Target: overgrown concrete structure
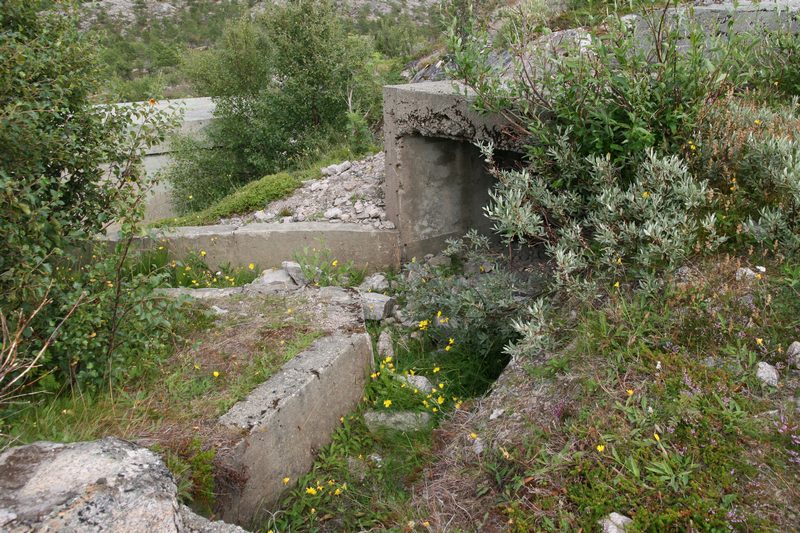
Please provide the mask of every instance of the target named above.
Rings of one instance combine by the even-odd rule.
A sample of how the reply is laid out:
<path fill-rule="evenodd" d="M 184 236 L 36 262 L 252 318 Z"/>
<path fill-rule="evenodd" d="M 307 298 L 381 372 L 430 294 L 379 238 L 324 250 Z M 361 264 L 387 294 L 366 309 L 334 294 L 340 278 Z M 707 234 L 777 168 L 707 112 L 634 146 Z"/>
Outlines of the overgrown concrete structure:
<path fill-rule="evenodd" d="M 490 142 L 500 149 L 519 150 L 512 140 L 511 124 L 501 116 L 479 114 L 472 109 L 472 96 L 461 86 L 449 81 L 387 86 L 384 91 L 384 139 L 386 155 L 385 199 L 388 216 L 398 229 L 398 245 L 402 260 L 440 251 L 447 239 L 462 236 L 468 229 L 490 230 L 490 223 L 483 213 L 494 179 L 487 170 L 476 143 Z"/>

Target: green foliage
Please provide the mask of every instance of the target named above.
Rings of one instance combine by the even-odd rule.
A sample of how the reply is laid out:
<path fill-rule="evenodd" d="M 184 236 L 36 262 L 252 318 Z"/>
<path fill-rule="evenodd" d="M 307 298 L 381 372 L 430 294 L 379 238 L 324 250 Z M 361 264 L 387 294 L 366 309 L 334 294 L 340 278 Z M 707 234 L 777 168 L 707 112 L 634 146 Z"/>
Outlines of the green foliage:
<path fill-rule="evenodd" d="M 406 266 L 408 272 L 405 283 L 401 285 L 400 295 L 411 318 L 415 320 L 431 346 L 447 352 L 451 351 L 450 339 L 454 339 L 459 354 L 472 360 L 487 385 L 500 374 L 508 359 L 503 353 L 503 347 L 515 338 L 514 319 L 525 310 L 525 299 L 537 292 L 535 279 L 524 280 L 507 270 L 501 256 L 490 253 L 488 239 L 472 231 L 463 240 L 450 242 L 445 254 L 450 257 L 453 264 L 449 267 L 437 266 L 415 260 Z"/>
<path fill-rule="evenodd" d="M 704 264 L 691 279 L 667 285 L 664 291 L 649 299 L 628 291 L 613 292 L 600 309 L 583 308 L 571 326 L 571 344 L 555 358 L 559 366 L 569 363 L 568 377 L 536 371 L 531 387 L 549 386 L 558 391 L 564 406 L 550 428 L 522 446 L 508 446 L 506 455 L 497 454 L 493 470 L 499 473 L 503 504 L 512 510 L 514 520 L 530 530 L 560 530 L 589 529 L 611 511 L 633 517 L 636 530 L 683 529 L 701 524 L 703 531 L 734 527 L 782 529 L 793 520 L 784 503 L 764 507 L 770 482 L 755 473 L 762 468 L 774 473 L 780 487 L 796 478 L 799 440 L 797 415 L 781 409 L 793 394 L 762 385 L 755 377 L 755 362 L 762 359 L 780 366 L 782 349 L 796 336 L 798 303 L 788 286 L 796 278 L 784 266 L 767 265 L 768 276 L 732 287 L 728 281 L 736 263 L 718 260 Z M 781 421 L 764 419 L 763 414 L 771 409 L 781 410 Z"/>
<path fill-rule="evenodd" d="M 163 456 L 165 464 L 172 474 L 178 487 L 178 497 L 184 502 L 189 503 L 208 512 L 212 511 L 216 497 L 214 478 L 214 460 L 216 456 L 216 448 L 203 449 L 203 442 L 198 438 L 194 438 L 181 449 L 164 449 L 160 446 L 154 447 L 154 451 Z"/>
<path fill-rule="evenodd" d="M 260 270 L 255 264 L 250 264 L 247 268 L 243 267 L 238 268 L 227 265 L 222 265 L 215 271 L 208 266 L 205 260 L 207 253 L 203 250 L 190 253 L 181 260 L 170 260 L 169 253 L 163 245 L 154 250 L 143 252 L 136 258 L 131 267 L 133 272 L 149 275 L 162 275 L 165 279 L 164 283 L 170 287 L 207 288 L 218 288 L 240 286 L 250 283 L 256 279 Z"/>
<path fill-rule="evenodd" d="M 124 275 L 131 240 L 125 238 L 110 252 L 97 250 L 91 261 L 85 261 L 77 251 L 93 249 L 92 240 L 116 222 L 125 235 L 132 235 L 142 211 L 142 199 L 153 183 L 140 175 L 139 161 L 147 147 L 163 141 L 167 130 L 176 124 L 175 117 L 146 105 L 107 108 L 92 106 L 90 98 L 97 88 L 98 72 L 94 43 L 77 29 L 77 16 L 68 4 L 63 13 L 38 12 L 38 3 L 10 0 L 0 12 L 0 202 L 0 297 L 2 318 L 11 318 L 3 332 L 5 342 L 14 330 L 21 336 L 15 346 L 19 357 L 38 369 L 29 375 L 51 391 L 75 383 L 98 387 L 127 375 L 139 375 L 152 362 L 141 353 L 163 354 L 174 305 L 151 296 L 150 290 L 160 285 L 162 278 Z M 3 367 L 0 380 L 15 378 Z M 57 337 L 51 335 L 60 326 Z"/>
<path fill-rule="evenodd" d="M 296 252 L 294 258 L 296 262 L 300 264 L 302 273 L 309 284 L 322 287 L 329 286 L 354 287 L 359 285 L 364 281 L 367 271 L 366 266 L 357 266 L 353 261 L 341 262 L 333 256 L 331 250 L 326 248 L 318 249 L 314 248 L 310 249 L 305 248 L 300 252 Z"/>
<path fill-rule="evenodd" d="M 686 156 L 694 172 L 707 175 L 714 188 L 723 231 L 731 236 L 733 247 L 755 246 L 779 255 L 789 256 L 800 249 L 799 231 L 800 215 L 800 139 L 797 134 L 800 123 L 800 110 L 796 100 L 780 104 L 767 105 L 753 98 L 741 97 L 730 97 L 709 108 L 698 126 Z M 772 100 L 775 94 L 767 94 L 765 100 Z"/>
<path fill-rule="evenodd" d="M 198 91 L 216 97 L 215 119 L 208 129 L 207 150 L 199 150 L 198 144 L 189 144 L 177 153 L 178 161 L 172 174 L 182 194 L 197 185 L 196 203 L 206 205 L 256 177 L 287 169 L 305 160 L 321 146 L 342 145 L 342 138 L 360 150 L 369 144 L 365 124 L 375 125 L 381 118 L 381 86 L 386 67 L 365 38 L 349 35 L 330 1 L 298 0 L 271 7 L 254 19 L 244 18 L 228 26 L 219 44 L 212 50 L 194 54 L 186 64 Z"/>
<path fill-rule="evenodd" d="M 171 16 L 157 16 L 145 11 L 146 4 L 134 4 L 134 21 L 130 22 L 109 17 L 102 11 L 97 11 L 97 20 L 92 24 L 91 31 L 97 40 L 103 80 L 101 91 L 96 97 L 105 103 L 143 101 L 153 98 L 178 98 L 191 96 L 188 75 L 181 67 L 183 57 L 192 50 L 211 46 L 220 38 L 227 22 L 241 16 L 247 7 L 245 3 L 233 1 L 195 0 L 180 6 Z"/>

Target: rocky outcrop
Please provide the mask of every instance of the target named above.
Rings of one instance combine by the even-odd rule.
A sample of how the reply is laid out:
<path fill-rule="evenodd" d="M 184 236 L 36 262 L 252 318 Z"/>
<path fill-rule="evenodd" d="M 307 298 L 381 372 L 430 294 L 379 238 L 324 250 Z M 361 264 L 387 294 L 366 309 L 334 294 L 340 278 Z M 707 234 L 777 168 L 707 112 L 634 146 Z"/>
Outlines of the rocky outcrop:
<path fill-rule="evenodd" d="M 0 455 L 0 530 L 13 532 L 34 531 L 73 531 L 90 532 L 99 531 L 160 533 L 165 532 L 217 532 L 232 533 L 243 532 L 242 528 L 221 522 L 209 522 L 178 502 L 176 484 L 163 462 L 154 452 L 117 438 L 106 438 L 97 441 L 68 444 L 41 442 L 9 449 Z"/>

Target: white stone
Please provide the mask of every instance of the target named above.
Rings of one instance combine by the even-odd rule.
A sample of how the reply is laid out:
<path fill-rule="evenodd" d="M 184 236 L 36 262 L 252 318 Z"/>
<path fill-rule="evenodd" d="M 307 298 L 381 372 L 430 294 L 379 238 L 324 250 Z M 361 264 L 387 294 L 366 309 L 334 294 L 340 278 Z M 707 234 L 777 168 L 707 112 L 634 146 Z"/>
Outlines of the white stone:
<path fill-rule="evenodd" d="M 800 342 L 794 341 L 788 348 L 786 352 L 788 366 L 800 369 Z"/>
<path fill-rule="evenodd" d="M 397 380 L 404 382 L 413 389 L 430 393 L 434 387 L 433 385 L 427 377 L 419 375 L 408 375 L 401 374 L 397 375 Z"/>
<path fill-rule="evenodd" d="M 264 210 L 259 210 L 261 211 L 256 211 L 253 215 L 256 220 L 260 222 L 265 222 L 270 220 L 274 217 L 272 215 L 265 212 Z"/>
<path fill-rule="evenodd" d="M 262 288 L 271 289 L 296 289 L 298 286 L 287 272 L 283 269 L 268 269 L 263 271 L 259 277 L 247 286 L 256 289 Z"/>
<path fill-rule="evenodd" d="M 213 305 L 211 308 L 213 312 L 217 315 L 221 315 L 228 314 L 229 310 Z"/>
<path fill-rule="evenodd" d="M 41 442 L 9 449 L 0 454 L 0 501 L 3 507 L 0 511 L 0 531 L 77 531 L 84 532 L 139 531 L 165 533 L 188 531 L 245 533 L 241 528 L 221 522 L 210 522 L 179 504 L 176 485 L 170 472 L 155 453 L 132 443 L 114 438 L 105 438 L 99 441 L 64 444 Z"/>
<path fill-rule="evenodd" d="M 391 357 L 395 356 L 393 345 L 390 332 L 386 329 L 384 329 L 379 336 L 377 344 L 378 355 L 380 358 Z"/>
<path fill-rule="evenodd" d="M 742 267 L 737 269 L 735 276 L 737 281 L 750 280 L 756 279 L 757 274 L 750 268 Z"/>
<path fill-rule="evenodd" d="M 757 364 L 757 370 L 756 374 L 757 378 L 767 385 L 774 386 L 778 386 L 779 375 L 776 368 L 768 363 L 762 361 Z"/>
<path fill-rule="evenodd" d="M 364 211 L 364 206 L 363 202 L 357 200 L 354 206 L 354 209 L 356 213 L 360 213 Z"/>
<path fill-rule="evenodd" d="M 364 413 L 363 417 L 365 424 L 371 433 L 379 433 L 383 431 L 412 432 L 425 429 L 430 423 L 431 418 L 429 413 L 425 412 L 397 411 L 377 411 L 371 410 Z"/>
<path fill-rule="evenodd" d="M 506 409 L 494 409 L 489 418 L 492 421 L 498 418 L 504 414 L 505 410 Z"/>
<path fill-rule="evenodd" d="M 389 282 L 383 274 L 377 273 L 366 278 L 358 288 L 359 291 L 366 292 L 382 292 L 389 289 Z"/>
<path fill-rule="evenodd" d="M 341 215 L 342 214 L 342 210 L 334 207 L 325 211 L 324 216 L 326 218 L 330 220 L 334 219 L 338 219 Z"/>
<path fill-rule="evenodd" d="M 624 515 L 614 512 L 613 512 L 597 523 L 602 527 L 603 533 L 627 533 L 627 525 L 633 522 L 632 519 Z"/>
<path fill-rule="evenodd" d="M 303 274 L 301 265 L 299 263 L 292 261 L 283 261 L 281 265 L 282 269 L 286 272 L 297 285 L 303 286 L 308 283 L 304 275 Z"/>
<path fill-rule="evenodd" d="M 370 208 L 369 207 L 368 214 L 370 218 L 380 218 L 384 211 L 377 207 L 374 206 Z"/>

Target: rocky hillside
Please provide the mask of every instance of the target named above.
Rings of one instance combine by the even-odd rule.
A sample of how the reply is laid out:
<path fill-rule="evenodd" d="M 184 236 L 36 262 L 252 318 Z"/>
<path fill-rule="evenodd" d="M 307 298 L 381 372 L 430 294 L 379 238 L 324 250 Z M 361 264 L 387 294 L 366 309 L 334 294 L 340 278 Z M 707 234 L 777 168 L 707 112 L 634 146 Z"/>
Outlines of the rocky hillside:
<path fill-rule="evenodd" d="M 173 17 L 182 10 L 187 8 L 193 3 L 186 0 L 89 0 L 83 4 L 86 11 L 86 20 L 89 25 L 105 17 L 123 21 L 132 22 L 140 14 L 155 19 Z M 370 17 L 377 17 L 395 12 L 400 13 L 406 13 L 417 16 L 425 16 L 440 3 L 440 0 L 336 0 L 349 15 L 355 15 L 363 13 Z M 258 0 L 216 0 L 212 3 L 217 5 L 228 4 L 250 4 L 252 10 L 257 11 L 273 0 L 262 1 Z"/>

